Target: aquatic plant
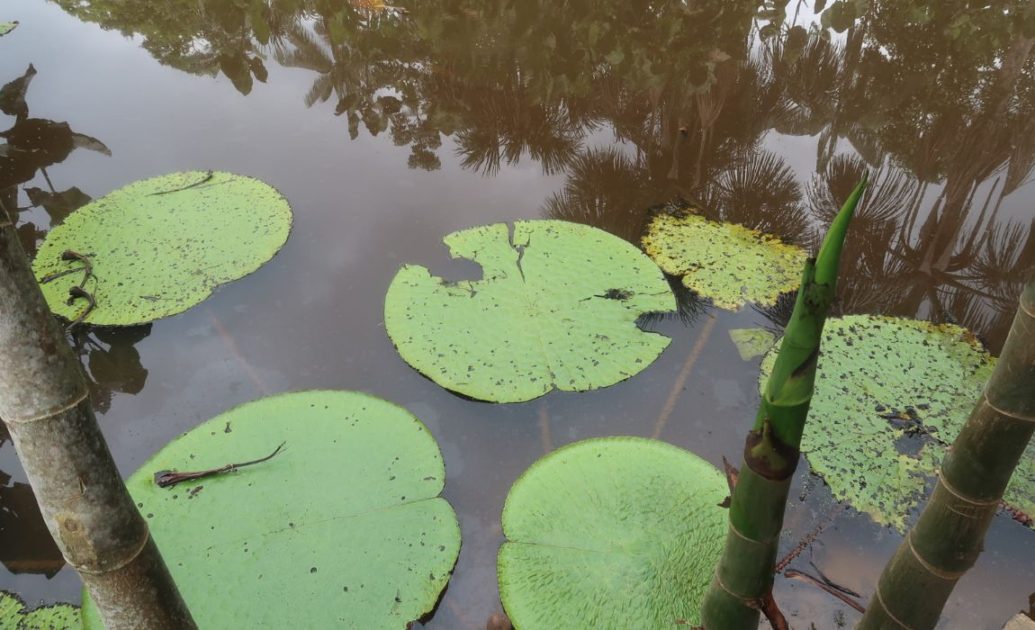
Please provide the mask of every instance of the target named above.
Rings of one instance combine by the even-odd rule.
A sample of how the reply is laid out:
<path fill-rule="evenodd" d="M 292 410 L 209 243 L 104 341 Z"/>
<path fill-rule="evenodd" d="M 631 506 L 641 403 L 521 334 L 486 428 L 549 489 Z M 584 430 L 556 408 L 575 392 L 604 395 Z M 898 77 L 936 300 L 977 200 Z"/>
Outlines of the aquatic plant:
<path fill-rule="evenodd" d="M 220 285 L 252 273 L 273 257 L 287 240 L 293 218 L 288 203 L 274 188 L 253 178 L 221 172 L 193 171 L 146 179 L 127 185 L 77 210 L 47 235 L 32 265 L 53 312 L 71 322 L 105 326 L 126 326 L 145 323 L 185 311 L 204 300 Z"/>
<path fill-rule="evenodd" d="M 653 218 L 643 239 L 644 249 L 665 272 L 680 277 L 686 287 L 712 300 L 715 305 L 726 310 L 738 310 L 749 302 L 764 306 L 773 306 L 780 294 L 797 289 L 806 255 L 801 248 L 783 243 L 780 239 L 736 224 L 715 222 L 694 214 L 673 215 L 660 214 Z"/>
<path fill-rule="evenodd" d="M 853 315 L 829 319 L 825 327 L 812 408 L 823 420 L 804 435 L 801 449 L 813 472 L 824 478 L 834 497 L 871 516 L 877 522 L 905 532 L 910 514 L 920 503 L 948 448 L 959 434 L 996 363 L 971 332 L 958 326 L 882 316 Z M 1003 499 L 1013 508 L 1025 513 L 1035 512 L 1035 448 L 1031 449 L 1032 456 L 1023 459 Z M 776 356 L 771 352 L 762 363 L 762 381 L 770 373 Z"/>
<path fill-rule="evenodd" d="M 9 630 L 63 630 L 81 627 L 79 610 L 75 607 L 67 604 L 58 604 L 36 608 L 30 612 L 26 610 L 25 604 L 14 594 L 0 591 L 0 627 Z"/>
<path fill-rule="evenodd" d="M 247 403 L 213 418 L 166 445 L 127 480 L 128 490 L 146 516 L 152 533 L 199 624 L 204 628 L 271 627 L 399 629 L 432 609 L 449 579 L 460 548 L 460 531 L 453 508 L 439 495 L 445 483 L 444 464 L 437 444 L 425 425 L 401 407 L 365 394 L 341 391 L 307 391 L 278 395 Z M 93 601 L 83 601 L 84 628 L 102 628 Z M 235 589 L 228 605 L 228 587 Z"/>
<path fill-rule="evenodd" d="M 884 628 L 913 628 L 924 630 L 935 626 L 946 601 L 960 578 L 976 561 L 981 551 L 986 532 L 997 510 L 1007 485 L 1035 430 L 1035 279 L 1025 289 L 1011 329 L 996 367 L 967 422 L 942 464 L 936 486 L 918 521 L 885 568 L 874 596 L 859 626 L 860 630 Z"/>
<path fill-rule="evenodd" d="M 793 313 L 780 346 L 779 354 L 761 400 L 755 423 L 745 442 L 744 459 L 732 495 L 729 513 L 730 526 L 725 548 L 702 608 L 702 623 L 709 630 L 735 630 L 741 628 L 757 628 L 760 611 L 771 598 L 773 574 L 786 500 L 793 474 L 798 464 L 800 444 L 812 396 L 823 325 L 834 297 L 840 257 L 848 226 L 866 184 L 865 177 L 850 195 L 832 224 L 815 259 L 806 261 Z"/>
<path fill-rule="evenodd" d="M 517 221 L 511 234 L 503 223 L 457 231 L 444 239 L 454 257 L 470 259 L 482 265 L 482 279 L 452 282 L 431 275 L 424 266 L 405 265 L 394 278 L 385 297 L 385 328 L 402 357 L 417 370 L 445 388 L 473 398 L 497 402 L 521 402 L 539 397 L 555 388 L 566 391 L 584 391 L 612 385 L 636 374 L 652 363 L 670 342 L 667 337 L 641 330 L 635 323 L 643 313 L 675 311 L 675 298 L 659 269 L 634 246 L 600 229 L 562 221 Z"/>
<path fill-rule="evenodd" d="M 664 628 L 699 623 L 700 603 L 720 554 L 725 528 L 725 516 L 721 504 L 729 491 L 721 473 L 710 464 L 685 450 L 662 442 L 635 437 L 608 437 L 577 442 L 553 452 L 536 462 L 515 482 L 508 495 L 501 520 L 506 538 L 497 558 L 501 600 L 514 625 L 522 630 L 553 630 L 559 628 Z"/>

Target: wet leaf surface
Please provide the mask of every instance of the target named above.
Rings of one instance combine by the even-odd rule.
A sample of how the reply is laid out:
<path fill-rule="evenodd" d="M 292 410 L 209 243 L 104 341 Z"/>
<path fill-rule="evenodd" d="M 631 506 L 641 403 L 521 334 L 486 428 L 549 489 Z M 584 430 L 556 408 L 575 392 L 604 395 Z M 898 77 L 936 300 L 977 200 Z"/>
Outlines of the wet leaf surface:
<path fill-rule="evenodd" d="M 784 243 L 777 238 L 736 224 L 714 222 L 697 215 L 659 214 L 653 218 L 643 241 L 644 250 L 668 274 L 681 277 L 685 286 L 703 296 L 711 299 L 716 306 L 728 310 L 737 311 L 750 301 L 764 308 L 775 305 L 779 296 L 798 287 L 806 255 L 802 249 Z"/>
<path fill-rule="evenodd" d="M 72 213 L 46 237 L 34 262 L 34 269 L 53 312 L 71 321 L 83 314 L 87 302 L 80 298 L 69 303 L 69 289 L 84 282 L 84 273 L 78 271 L 47 281 L 48 276 L 83 268 L 82 261 L 61 259 L 67 249 L 87 255 L 94 270 L 83 286 L 96 300 L 96 307 L 85 317 L 85 323 L 106 326 L 125 326 L 149 322 L 185 311 L 208 297 L 217 286 L 249 274 L 273 257 L 287 239 L 293 217 L 286 200 L 273 188 L 255 179 L 227 173 L 194 171 L 162 176 L 136 182 L 113 192 Z"/>
<path fill-rule="evenodd" d="M 483 267 L 481 280 L 452 282 L 431 275 L 426 267 L 407 265 L 395 276 L 385 299 L 385 328 L 405 361 L 444 388 L 478 399 L 499 402 L 517 402 L 533 399 L 555 388 L 567 391 L 583 391 L 609 386 L 640 372 L 658 357 L 670 339 L 638 329 L 636 321 L 643 313 L 675 311 L 675 299 L 660 270 L 644 255 L 628 243 L 601 230 L 574 223 L 547 220 L 515 222 L 512 236 L 504 223 L 457 231 L 444 239 L 454 257 L 470 259 Z"/>
<path fill-rule="evenodd" d="M 801 447 L 814 472 L 825 478 L 835 497 L 872 516 L 875 521 L 905 531 L 910 514 L 924 498 L 947 448 L 955 439 L 978 400 L 995 362 L 969 332 L 959 326 L 888 317 L 855 315 L 827 320 L 809 422 Z M 1005 500 L 1026 512 L 1035 507 L 1035 447 L 1029 447 L 1008 489 Z M 771 371 L 776 352 L 772 350 L 762 362 L 762 383 Z"/>
<path fill-rule="evenodd" d="M 333 391 L 312 391 L 280 395 L 252 402 L 219 415 L 170 443 L 128 479 L 127 484 L 200 628 L 328 628 L 399 629 L 431 609 L 448 581 L 459 550 L 460 534 L 453 508 L 439 496 L 444 484 L 444 467 L 437 444 L 423 424 L 401 407 L 361 393 Z M 159 470 L 195 471 L 266 456 L 280 443 L 287 442 L 283 452 L 263 463 L 167 488 L 156 487 L 152 476 Z M 94 606 L 85 603 L 86 628 L 101 628 Z"/>
<path fill-rule="evenodd" d="M 40 607 L 28 612 L 24 604 L 16 595 L 0 590 L 0 628 L 7 630 L 72 630 L 81 627 L 79 608 L 66 604 L 59 604 Z"/>
<path fill-rule="evenodd" d="M 728 529 L 726 511 L 718 506 L 728 494 L 726 480 L 717 469 L 691 453 L 662 442 L 631 437 L 592 439 L 570 445 L 541 458 L 518 479 L 508 495 L 502 519 L 507 542 L 501 547 L 498 562 L 500 593 L 505 609 L 516 627 L 528 630 L 563 628 L 670 628 L 683 621 L 692 626 L 699 621 L 699 603 L 711 579 Z"/>

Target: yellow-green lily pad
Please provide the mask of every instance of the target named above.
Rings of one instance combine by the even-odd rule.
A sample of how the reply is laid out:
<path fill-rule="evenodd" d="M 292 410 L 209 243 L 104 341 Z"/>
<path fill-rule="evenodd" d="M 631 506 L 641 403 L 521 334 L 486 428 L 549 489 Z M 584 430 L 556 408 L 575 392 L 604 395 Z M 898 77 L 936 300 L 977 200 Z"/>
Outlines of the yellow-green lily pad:
<path fill-rule="evenodd" d="M 444 239 L 454 257 L 469 259 L 483 266 L 481 280 L 452 282 L 433 276 L 425 266 L 405 265 L 390 284 L 385 301 L 385 326 L 403 360 L 446 389 L 477 399 L 498 402 L 530 401 L 556 388 L 567 391 L 583 391 L 612 385 L 645 369 L 671 341 L 666 337 L 641 330 L 636 323 L 641 314 L 676 310 L 675 299 L 659 268 L 631 244 L 602 230 L 561 220 L 517 221 L 511 234 L 503 223 L 457 231 Z"/>
<path fill-rule="evenodd" d="M 66 319 L 102 326 L 125 326 L 145 323 L 185 311 L 208 297 L 218 286 L 249 274 L 271 259 L 287 240 L 293 218 L 287 202 L 275 189 L 256 179 L 228 173 L 193 171 L 156 177 L 130 184 L 88 204 L 73 213 L 47 235 L 34 262 L 34 271 L 53 312 Z M 85 295 L 70 300 L 70 291 L 81 285 L 96 303 L 92 310 Z"/>
<path fill-rule="evenodd" d="M 806 255 L 802 248 L 782 242 L 779 238 L 740 225 L 715 222 L 694 214 L 677 215 L 662 213 L 652 219 L 642 243 L 647 254 L 668 274 L 681 277 L 684 286 L 709 299 L 718 307 L 735 312 L 750 302 L 765 307 L 774 305 L 780 295 L 797 289 Z"/>
<path fill-rule="evenodd" d="M 25 604 L 16 595 L 0 590 L 0 628 L 7 630 L 73 630 L 81 627 L 80 610 L 76 607 L 66 604 L 57 604 L 39 607 L 31 611 L 26 610 Z"/>
<path fill-rule="evenodd" d="M 838 500 L 843 500 L 878 521 L 904 532 L 910 514 L 922 501 L 948 446 L 952 444 L 979 399 L 996 362 L 970 333 L 961 327 L 890 317 L 857 315 L 827 319 L 810 415 L 815 418 L 802 438 L 802 450 L 814 472 L 823 477 Z M 1035 445 L 1025 453 L 1004 498 L 1008 503 L 1028 513 L 1035 511 Z M 774 350 L 763 360 L 760 383 L 764 383 L 776 359 Z"/>
<path fill-rule="evenodd" d="M 664 628 L 693 627 L 699 623 L 699 605 L 713 575 L 727 532 L 727 513 L 720 505 L 729 493 L 724 476 L 710 464 L 683 449 L 661 442 L 631 436 L 585 440 L 559 449 L 533 464 L 512 487 L 503 510 L 502 523 L 506 539 L 497 557 L 501 600 L 514 626 L 523 630 L 553 630 L 559 628 Z"/>
<path fill-rule="evenodd" d="M 749 328 L 745 329 L 730 329 L 729 335 L 741 358 L 746 361 L 765 355 L 776 343 L 776 336 L 771 332 L 762 328 Z"/>
<path fill-rule="evenodd" d="M 0 36 L 6 35 L 12 31 L 18 26 L 19 22 L 17 21 L 11 21 L 7 22 L 0 22 Z"/>
<path fill-rule="evenodd" d="M 449 578 L 459 551 L 460 535 L 455 513 L 440 495 L 446 474 L 436 441 L 422 423 L 400 407 L 365 394 L 337 391 L 310 391 L 273 396 L 246 404 L 213 418 L 167 445 L 126 481 L 199 628 L 348 628 L 399 630 L 432 609 Z M 156 471 L 198 471 L 265 457 L 283 442 L 284 449 L 268 460 L 230 472 L 162 488 L 153 480 Z M 89 601 L 84 602 L 85 628 L 102 628 L 95 608 Z"/>

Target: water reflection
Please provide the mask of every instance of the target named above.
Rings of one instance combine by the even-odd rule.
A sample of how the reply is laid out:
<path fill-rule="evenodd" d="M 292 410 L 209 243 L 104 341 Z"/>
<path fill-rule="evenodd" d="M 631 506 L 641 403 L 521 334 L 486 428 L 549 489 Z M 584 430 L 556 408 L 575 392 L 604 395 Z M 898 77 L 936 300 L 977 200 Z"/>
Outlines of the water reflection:
<path fill-rule="evenodd" d="M 303 77 L 296 96 L 300 125 L 321 114 L 340 124 L 342 144 L 368 135 L 406 149 L 409 167 L 429 171 L 453 166 L 490 178 L 516 165 L 562 176 L 556 193 L 532 199 L 543 215 L 592 224 L 636 243 L 652 211 L 672 204 L 697 206 L 710 218 L 742 223 L 809 246 L 864 169 L 872 179 L 850 239 L 840 309 L 846 312 L 880 312 L 962 323 L 978 332 L 995 352 L 1002 340 L 1021 280 L 1035 265 L 1031 215 L 1010 211 L 1027 187 L 1035 157 L 1031 2 L 1012 0 L 989 6 L 958 0 L 939 2 L 838 0 L 814 20 L 805 4 L 755 0 L 514 2 L 457 0 L 407 1 L 393 9 L 375 1 L 271 0 L 237 3 L 226 0 L 56 0 L 67 13 L 130 36 L 164 65 L 201 76 L 225 75 L 239 93 L 260 93 L 290 74 Z M 130 342 L 98 338 L 81 346 L 96 387 L 131 392 L 148 376 Z M 616 389 L 580 401 L 568 413 L 563 441 L 598 431 L 626 432 Z M 342 354 L 318 354 L 333 343 L 322 338 L 298 351 L 308 359 L 269 350 L 271 370 L 305 363 L 297 385 L 341 386 Z M 375 304 L 401 249 L 448 230 L 389 244 L 395 255 L 352 268 L 369 278 L 363 296 Z M 298 332 L 272 312 L 239 318 L 263 323 L 249 342 L 272 348 Z M 462 422 L 465 410 L 461 406 L 440 434 L 479 442 L 483 451 L 499 446 L 499 435 Z M 456 456 L 446 452 L 457 500 L 476 503 L 483 522 L 495 522 L 498 505 L 482 509 L 485 487 L 464 489 Z M 79 203 L 71 188 L 61 197 L 43 184 L 27 197 L 48 212 Z M 694 427 L 710 457 L 741 442 L 702 423 Z M 349 230 L 378 230 L 395 238 L 438 223 L 392 230 L 360 214 L 349 217 Z M 605 415 L 615 424 L 577 425 L 595 399 L 609 402 Z M 499 499 L 522 466 L 509 458 L 490 495 Z M 679 302 L 690 322 L 706 307 L 684 290 Z M 789 299 L 764 313 L 779 326 L 789 313 Z M 492 537 L 477 556 L 491 582 Z M 527 418 L 515 413 L 512 440 L 524 439 Z M 170 361 L 170 371 L 190 369 L 192 358 Z M 278 294 L 278 308 L 290 309 L 292 291 Z M 308 147 L 293 146 L 299 164 L 306 165 Z M 346 251 L 335 242 L 320 257 Z M 443 187 L 462 181 L 442 173 Z M 125 367 L 125 373 L 111 374 L 109 363 Z M 755 325 L 746 312 L 736 325 Z M 463 188 L 461 204 L 476 194 Z M 285 183 L 306 187 L 285 173 Z M 380 369 L 373 356 L 358 358 Z"/>
<path fill-rule="evenodd" d="M 0 111 L 15 118 L 14 124 L 0 135 L 4 142 L 0 147 L 0 212 L 8 212 L 15 221 L 23 245 L 31 257 L 48 229 L 59 224 L 73 211 L 90 202 L 91 197 L 75 186 L 62 190 L 56 190 L 47 168 L 64 161 L 78 147 L 110 155 L 108 148 L 99 140 L 73 131 L 67 123 L 30 117 L 27 95 L 31 82 L 38 72 L 31 64 L 23 75 L 0 88 Z M 50 579 L 66 564 L 46 528 L 31 488 L 27 483 L 13 482 L 10 476 L 0 471 L 0 563 L 13 574 L 40 574 Z M 84 363 L 87 381 L 95 409 L 104 414 L 110 407 L 113 391 L 134 394 L 143 388 L 147 374 L 133 345 L 151 333 L 149 326 L 73 333 L 72 342 Z M 37 173 L 42 175 L 47 189 L 31 186 L 19 187 L 36 179 Z M 41 227 L 33 212 L 39 208 L 47 215 L 48 225 Z M 0 422 L 0 447 L 9 439 L 4 425 Z M 26 196 L 28 205 L 20 206 L 22 192 Z"/>
<path fill-rule="evenodd" d="M 32 490 L 28 484 L 11 482 L 10 476 L 0 470 L 0 563 L 9 571 L 16 574 L 33 573 L 52 578 L 66 563 L 44 524 Z"/>

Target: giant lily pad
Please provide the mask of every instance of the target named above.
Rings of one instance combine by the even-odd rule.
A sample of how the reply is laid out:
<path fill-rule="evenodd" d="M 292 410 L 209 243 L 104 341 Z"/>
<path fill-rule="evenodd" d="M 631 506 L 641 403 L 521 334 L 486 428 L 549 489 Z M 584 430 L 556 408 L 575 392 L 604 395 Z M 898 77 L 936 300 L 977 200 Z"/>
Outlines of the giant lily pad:
<path fill-rule="evenodd" d="M 66 604 L 58 604 L 36 608 L 30 612 L 26 610 L 23 602 L 17 596 L 0 590 L 0 628 L 7 630 L 70 630 L 81 627 L 79 608 Z"/>
<path fill-rule="evenodd" d="M 14 21 L 8 22 L 0 22 L 0 36 L 6 35 L 16 28 L 20 22 Z"/>
<path fill-rule="evenodd" d="M 49 233 L 34 261 L 34 270 L 53 312 L 71 321 L 82 316 L 85 323 L 106 326 L 123 326 L 144 323 L 182 312 L 206 299 L 217 286 L 252 273 L 273 256 L 286 241 L 291 225 L 291 211 L 285 199 L 273 188 L 257 180 L 229 173 L 192 171 L 152 178 L 128 185 L 79 209 Z M 69 289 L 81 284 L 97 303 L 90 311 L 85 296 L 69 301 Z M 85 255 L 93 271 L 87 278 L 83 259 L 64 255 L 67 250 Z"/>
<path fill-rule="evenodd" d="M 526 630 L 565 628 L 676 628 L 678 623 L 698 624 L 700 602 L 710 582 L 726 536 L 727 514 L 719 505 L 728 494 L 723 474 L 697 456 L 666 443 L 640 438 L 623 437 L 587 440 L 559 449 L 535 463 L 515 483 L 506 500 L 501 523 L 507 538 L 497 558 L 500 592 L 505 609 L 516 627 Z"/>
<path fill-rule="evenodd" d="M 400 629 L 432 608 L 448 580 L 459 550 L 460 535 L 454 511 L 439 495 L 444 483 L 444 467 L 437 445 L 425 426 L 400 407 L 370 396 L 353 392 L 313 391 L 276 396 L 249 403 L 214 418 L 167 445 L 126 482 L 200 628 L 325 628 Z M 269 454 L 283 441 L 286 448 L 270 460 L 224 474 L 160 489 L 152 477 L 159 470 L 194 471 L 252 460 Z M 102 628 L 94 607 L 87 601 L 84 606 L 85 628 Z"/>
<path fill-rule="evenodd" d="M 738 310 L 748 302 L 764 306 L 773 306 L 781 294 L 798 288 L 806 254 L 801 248 L 784 243 L 778 238 L 739 225 L 714 222 L 697 215 L 658 214 L 652 220 L 642 242 L 645 250 L 666 273 L 681 277 L 686 287 L 712 300 L 715 305 L 726 310 Z"/>
<path fill-rule="evenodd" d="M 851 316 L 829 319 L 825 326 L 809 423 L 801 447 L 813 471 L 825 478 L 835 497 L 872 516 L 875 521 L 905 530 L 909 513 L 919 505 L 946 451 L 965 423 L 994 367 L 994 361 L 969 332 L 959 327 L 898 318 L 867 316 Z M 1008 502 L 1027 512 L 1035 506 L 1035 447 L 1029 448 L 1005 497 Z M 760 383 L 764 383 L 777 355 L 775 349 L 764 358 Z"/>
<path fill-rule="evenodd" d="M 640 314 L 675 310 L 674 296 L 658 268 L 632 245 L 600 229 L 561 221 L 517 221 L 511 236 L 505 223 L 457 231 L 444 239 L 454 257 L 468 258 L 483 266 L 482 280 L 451 282 L 432 276 L 424 266 L 404 265 L 388 289 L 385 306 L 385 327 L 403 358 L 413 367 L 447 389 L 481 400 L 512 402 L 531 400 L 552 390 L 583 391 L 611 385 L 640 372 L 658 356 L 671 340 L 637 328 L 636 321 Z"/>

